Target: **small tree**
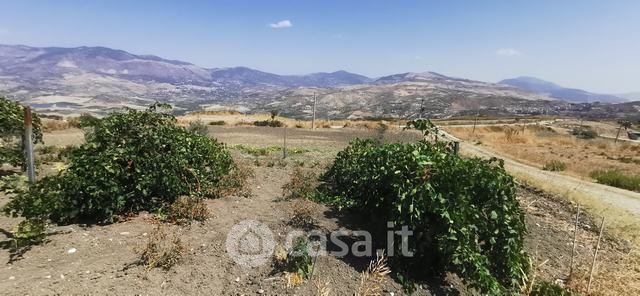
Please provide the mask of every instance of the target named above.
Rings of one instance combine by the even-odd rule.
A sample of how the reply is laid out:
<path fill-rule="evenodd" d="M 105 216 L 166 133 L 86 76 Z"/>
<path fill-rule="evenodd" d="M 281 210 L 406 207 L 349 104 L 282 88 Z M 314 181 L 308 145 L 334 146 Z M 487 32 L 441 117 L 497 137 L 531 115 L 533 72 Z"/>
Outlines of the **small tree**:
<path fill-rule="evenodd" d="M 619 120 L 618 122 L 619 126 L 616 137 L 615 142 L 617 143 L 620 133 L 623 127 L 625 130 L 625 131 L 631 128 L 632 124 L 630 121 L 626 120 Z"/>
<path fill-rule="evenodd" d="M 271 119 L 272 122 L 275 121 L 275 117 L 279 115 L 280 114 L 279 110 L 272 110 L 270 111 Z"/>
<path fill-rule="evenodd" d="M 17 102 L 9 100 L 0 96 L 0 165 L 6 163 L 16 166 L 20 166 L 24 164 L 24 156 L 22 151 L 24 128 L 24 107 Z M 32 118 L 33 134 L 33 143 L 42 143 L 42 130 L 40 118 L 34 113 Z"/>

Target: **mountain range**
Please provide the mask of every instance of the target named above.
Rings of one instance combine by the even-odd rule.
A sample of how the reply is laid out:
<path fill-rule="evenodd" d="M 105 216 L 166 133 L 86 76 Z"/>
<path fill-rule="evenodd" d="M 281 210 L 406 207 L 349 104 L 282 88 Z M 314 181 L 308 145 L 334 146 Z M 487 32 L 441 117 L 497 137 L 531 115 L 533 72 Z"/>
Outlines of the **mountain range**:
<path fill-rule="evenodd" d="M 579 95 L 595 98 L 585 91 L 562 92 L 562 87 L 532 78 L 504 80 L 497 84 L 452 77 L 433 72 L 414 73 L 410 72 L 375 78 L 343 71 L 302 75 L 279 75 L 245 67 L 205 68 L 186 62 L 161 58 L 153 55 L 137 55 L 120 50 L 103 47 L 34 47 L 19 45 L 0 45 L 0 94 L 19 100 L 44 112 L 64 114 L 76 114 L 82 112 L 102 113 L 125 106 L 138 107 L 157 101 L 173 103 L 180 111 L 204 109 L 230 109 L 252 112 L 280 109 L 281 113 L 299 117 L 309 117 L 314 94 L 318 97 L 318 114 L 329 118 L 388 117 L 414 117 L 423 105 L 425 110 L 423 115 L 442 116 L 489 111 L 493 113 L 546 113 L 568 107 L 566 101 L 582 101 Z M 609 101 L 617 100 L 613 96 Z"/>
<path fill-rule="evenodd" d="M 591 93 L 580 89 L 568 88 L 543 80 L 534 77 L 523 76 L 515 78 L 503 80 L 497 83 L 501 84 L 510 85 L 521 89 L 533 92 L 545 94 L 553 98 L 572 102 L 600 102 L 607 103 L 628 101 L 624 97 L 615 95 Z"/>

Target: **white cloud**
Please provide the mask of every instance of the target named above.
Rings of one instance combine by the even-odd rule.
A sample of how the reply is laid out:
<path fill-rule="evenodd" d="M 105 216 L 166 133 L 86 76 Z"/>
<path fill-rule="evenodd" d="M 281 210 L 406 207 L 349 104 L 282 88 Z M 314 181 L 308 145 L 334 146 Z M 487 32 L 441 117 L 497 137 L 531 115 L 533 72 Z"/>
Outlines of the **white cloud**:
<path fill-rule="evenodd" d="M 289 28 L 293 26 L 292 22 L 289 20 L 282 20 L 275 23 L 271 23 L 269 26 L 274 29 L 280 29 Z"/>
<path fill-rule="evenodd" d="M 523 54 L 518 50 L 513 48 L 501 48 L 496 51 L 497 56 L 498 55 L 505 56 L 519 56 Z"/>

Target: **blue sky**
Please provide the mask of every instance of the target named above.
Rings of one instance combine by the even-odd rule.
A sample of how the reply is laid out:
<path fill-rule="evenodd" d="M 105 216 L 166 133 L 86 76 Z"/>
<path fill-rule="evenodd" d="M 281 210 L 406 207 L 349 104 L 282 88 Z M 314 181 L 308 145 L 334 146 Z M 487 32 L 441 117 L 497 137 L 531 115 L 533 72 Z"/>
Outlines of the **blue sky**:
<path fill-rule="evenodd" d="M 523 75 L 535 76 L 567 86 L 608 93 L 640 91 L 640 1 L 519 1 L 328 1 L 243 1 L 120 1 L 116 0 L 78 1 L 0 1 L 0 43 L 39 46 L 65 46 L 98 45 L 121 49 L 138 54 L 154 54 L 162 57 L 182 60 L 206 67 L 246 66 L 280 74 L 297 74 L 344 69 L 373 77 L 409 71 L 435 71 L 448 75 L 493 82 L 506 78 Z"/>

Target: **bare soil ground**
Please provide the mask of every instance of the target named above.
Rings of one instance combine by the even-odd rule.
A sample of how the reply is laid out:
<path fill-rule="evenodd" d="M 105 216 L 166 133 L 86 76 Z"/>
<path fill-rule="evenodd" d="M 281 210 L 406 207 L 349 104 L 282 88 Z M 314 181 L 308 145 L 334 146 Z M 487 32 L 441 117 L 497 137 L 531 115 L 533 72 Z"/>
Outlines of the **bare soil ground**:
<path fill-rule="evenodd" d="M 227 254 L 225 244 L 227 233 L 236 223 L 248 219 L 257 220 L 269 226 L 279 240 L 295 228 L 289 224 L 292 214 L 291 201 L 282 200 L 282 185 L 286 183 L 295 167 L 321 172 L 339 150 L 355 137 L 381 137 L 388 140 L 399 141 L 416 139 L 416 134 L 359 130 L 321 130 L 315 131 L 288 129 L 288 146 L 306 148 L 304 152 L 293 154 L 283 162 L 279 151 L 257 156 L 235 148 L 231 150 L 236 160 L 253 167 L 255 174 L 248 184 L 253 194 L 250 198 L 231 196 L 206 202 L 214 217 L 203 223 L 195 223 L 190 226 L 164 225 L 172 232 L 178 234 L 188 247 L 186 260 L 168 271 L 160 269 L 149 270 L 137 263 L 140 257 L 137 251 L 146 243 L 149 235 L 158 224 L 151 214 L 144 213 L 123 222 L 107 225 L 83 225 L 51 226 L 46 243 L 32 247 L 19 258 L 11 258 L 8 248 L 0 249 L 0 294 L 9 295 L 101 294 L 196 295 L 319 295 L 318 287 L 329 287 L 331 295 L 353 295 L 360 283 L 360 275 L 371 258 L 354 258 L 318 257 L 312 279 L 294 287 L 288 287 L 281 274 L 272 264 L 250 269 L 238 265 Z M 534 258 L 538 278 L 554 281 L 558 280 L 578 289 L 586 288 L 586 277 L 596 245 L 598 222 L 585 215 L 580 218 L 575 273 L 569 278 L 569 264 L 573 243 L 575 210 L 572 205 L 560 198 L 524 187 L 519 189 L 518 195 L 526 214 L 529 231 L 526 242 L 527 250 Z M 638 262 L 632 261 L 631 248 L 606 235 L 601 246 L 592 289 L 598 295 L 636 295 L 640 292 Z M 265 147 L 282 145 L 281 129 L 244 127 L 210 127 L 210 133 L 231 147 L 238 145 Z M 311 207 L 316 223 L 312 228 L 325 232 L 340 229 L 358 230 L 367 228 L 367 223 L 351 213 L 328 208 L 319 204 Z M 462 295 L 470 294 L 455 276 L 449 276 L 442 282 L 435 280 L 422 284 L 416 295 L 448 295 L 457 290 Z M 403 295 L 401 284 L 387 276 L 384 288 L 385 294 Z M 0 230 L 9 231 L 20 220 L 0 215 Z M 77 140 L 77 131 L 57 133 L 53 138 Z M 0 241 L 6 246 L 11 241 L 0 231 Z M 6 195 L 0 195 L 0 206 L 9 200 Z M 61 141 L 55 145 L 66 145 L 71 143 Z"/>

